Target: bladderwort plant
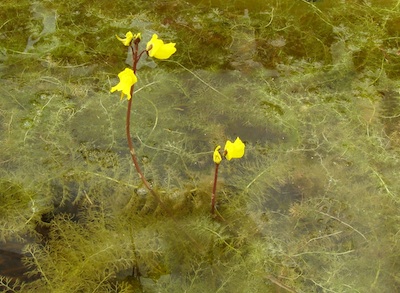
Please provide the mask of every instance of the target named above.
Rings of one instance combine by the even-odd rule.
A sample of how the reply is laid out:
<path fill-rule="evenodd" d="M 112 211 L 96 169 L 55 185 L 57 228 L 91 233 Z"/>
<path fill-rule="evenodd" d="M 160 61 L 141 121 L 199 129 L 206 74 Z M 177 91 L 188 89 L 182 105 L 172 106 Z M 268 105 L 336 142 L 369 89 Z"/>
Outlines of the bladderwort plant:
<path fill-rule="evenodd" d="M 213 160 L 215 164 L 214 182 L 213 185 L 211 203 L 211 215 L 215 217 L 216 192 L 218 173 L 219 166 L 221 162 L 223 157 L 229 160 L 236 158 L 243 158 L 245 150 L 245 145 L 238 136 L 234 142 L 227 140 L 224 149 L 221 156 L 221 146 L 219 145 L 216 147 L 213 153 Z"/>
<path fill-rule="evenodd" d="M 134 34 L 130 31 L 125 36 L 125 38 L 115 37 L 125 46 L 129 47 L 132 53 L 132 68 L 126 68 L 118 74 L 120 81 L 117 85 L 111 88 L 110 92 L 121 91 L 121 100 L 126 96 L 128 101 L 126 119 L 126 135 L 132 161 L 135 168 L 143 184 L 152 194 L 159 203 L 163 204 L 160 198 L 146 179 L 140 167 L 137 159 L 137 155 L 134 148 L 130 131 L 130 123 L 132 103 L 132 97 L 134 93 L 134 86 L 138 79 L 136 75 L 138 62 L 145 53 L 149 56 L 159 59 L 167 59 L 176 52 L 175 43 L 169 43 L 165 44 L 162 40 L 158 39 L 158 37 L 155 33 L 145 47 L 147 48 L 139 52 L 139 44 L 141 40 L 141 33 Z M 220 153 L 221 146 L 218 145 L 215 149 L 213 155 L 213 160 L 215 164 L 215 170 L 211 201 L 211 215 L 215 218 L 216 190 L 218 175 L 218 169 L 223 157 L 230 161 L 233 158 L 243 158 L 245 146 L 238 136 L 234 142 L 228 140 L 225 145 L 223 153 Z"/>
<path fill-rule="evenodd" d="M 110 92 L 121 91 L 121 101 L 126 96 L 128 101 L 126 119 L 126 135 L 131 157 L 135 168 L 144 186 L 149 190 L 159 203 L 161 203 L 161 199 L 153 189 L 150 184 L 146 179 L 139 165 L 130 132 L 130 125 L 132 102 L 132 97 L 134 93 L 134 86 L 138 79 L 136 75 L 137 71 L 137 65 L 142 56 L 146 53 L 146 55 L 158 59 L 167 59 L 176 52 L 175 43 L 169 43 L 165 44 L 161 39 L 158 39 L 158 34 L 153 34 L 152 38 L 147 42 L 146 49 L 139 52 L 139 44 L 141 40 L 141 33 L 134 34 L 130 31 L 126 33 L 125 38 L 115 37 L 125 46 L 127 46 L 132 53 L 132 68 L 126 68 L 118 74 L 120 81 L 117 85 L 111 88 Z"/>

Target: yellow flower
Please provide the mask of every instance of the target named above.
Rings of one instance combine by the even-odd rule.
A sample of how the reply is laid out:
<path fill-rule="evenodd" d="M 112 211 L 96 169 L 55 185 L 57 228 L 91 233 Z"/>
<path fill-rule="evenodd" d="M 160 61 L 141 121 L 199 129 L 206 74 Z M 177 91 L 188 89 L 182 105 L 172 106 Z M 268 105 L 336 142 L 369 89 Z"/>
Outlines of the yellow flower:
<path fill-rule="evenodd" d="M 151 39 L 147 44 L 146 49 L 148 52 L 150 57 L 154 57 L 158 59 L 168 59 L 172 54 L 176 52 L 175 43 L 172 43 L 164 44 L 164 42 L 158 38 L 157 34 L 153 34 L 153 35 Z"/>
<path fill-rule="evenodd" d="M 229 140 L 226 142 L 224 150 L 226 159 L 230 160 L 233 158 L 239 158 L 243 157 L 244 153 L 245 147 L 244 143 L 241 141 L 239 137 L 237 137 L 235 141 L 233 143 Z"/>
<path fill-rule="evenodd" d="M 217 146 L 214 151 L 213 156 L 213 161 L 217 164 L 221 164 L 219 163 L 223 160 L 222 159 L 221 155 L 219 151 L 221 147 L 222 146 Z"/>
<path fill-rule="evenodd" d="M 137 78 L 132 69 L 128 68 L 126 68 L 126 69 L 119 73 L 118 76 L 120 80 L 120 82 L 115 86 L 111 88 L 110 92 L 112 93 L 116 91 L 121 91 L 121 100 L 123 99 L 124 95 L 126 95 L 128 100 L 132 99 L 131 98 L 131 87 L 137 82 Z"/>
<path fill-rule="evenodd" d="M 134 34 L 130 31 L 126 33 L 125 38 L 120 38 L 120 37 L 116 35 L 117 39 L 122 42 L 125 46 L 129 46 L 130 45 L 132 40 L 134 40 L 138 38 L 140 39 L 141 38 L 141 34 L 140 33 L 133 35 Z"/>

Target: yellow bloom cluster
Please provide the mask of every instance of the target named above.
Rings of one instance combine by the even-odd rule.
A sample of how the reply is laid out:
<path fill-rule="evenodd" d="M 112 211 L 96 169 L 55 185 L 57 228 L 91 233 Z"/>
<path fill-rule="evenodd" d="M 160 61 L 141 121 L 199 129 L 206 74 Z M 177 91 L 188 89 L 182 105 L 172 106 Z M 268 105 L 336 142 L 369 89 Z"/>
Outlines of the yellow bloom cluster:
<path fill-rule="evenodd" d="M 157 34 L 153 34 L 152 38 L 150 40 L 147 44 L 146 46 L 146 50 L 148 53 L 150 57 L 154 57 L 158 59 L 167 59 L 173 54 L 177 51 L 175 47 L 176 43 L 169 43 L 165 44 L 161 39 L 158 39 L 158 35 Z M 118 36 L 116 36 L 118 40 L 122 42 L 124 46 L 130 46 L 132 41 L 132 40 L 141 39 L 141 34 L 139 33 L 135 34 L 135 35 L 130 31 L 126 33 L 125 38 L 121 38 Z"/>
<path fill-rule="evenodd" d="M 228 139 L 227 141 L 224 148 L 224 157 L 228 160 L 230 160 L 234 158 L 242 158 L 244 154 L 245 149 L 245 145 L 241 140 L 238 136 L 234 142 L 229 141 Z M 220 153 L 221 146 L 218 145 L 215 149 L 213 155 L 213 160 L 216 164 L 220 164 L 221 160 L 222 162 L 222 157 Z"/>
<path fill-rule="evenodd" d="M 167 59 L 176 52 L 175 43 L 169 43 L 165 44 L 162 40 L 158 38 L 157 34 L 153 34 L 151 40 L 147 43 L 146 50 L 148 55 L 155 58 L 160 59 Z M 120 81 L 117 85 L 111 88 L 110 92 L 121 91 L 121 100 L 126 95 L 128 100 L 132 99 L 131 98 L 131 87 L 137 82 L 137 78 L 134 71 L 130 68 L 126 68 L 118 74 Z M 126 33 L 124 38 L 117 36 L 115 37 L 125 46 L 131 46 L 133 40 L 136 46 L 141 39 L 141 33 L 134 34 L 130 31 Z M 138 60 L 134 60 L 134 62 L 138 62 Z"/>

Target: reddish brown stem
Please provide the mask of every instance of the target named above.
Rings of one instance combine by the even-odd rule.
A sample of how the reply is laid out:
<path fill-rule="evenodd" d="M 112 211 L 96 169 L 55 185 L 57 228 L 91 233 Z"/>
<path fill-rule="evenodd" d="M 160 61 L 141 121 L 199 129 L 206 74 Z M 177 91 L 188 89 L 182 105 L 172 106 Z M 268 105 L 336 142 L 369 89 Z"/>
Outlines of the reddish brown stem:
<path fill-rule="evenodd" d="M 162 204 L 161 200 L 157 193 L 153 189 L 150 184 L 146 179 L 142 172 L 138 162 L 136 153 L 133 145 L 132 138 L 130 132 L 130 122 L 132 103 L 134 91 L 134 85 L 132 85 L 130 91 L 131 99 L 128 100 L 128 104 L 126 118 L 126 134 L 131 157 L 135 168 L 141 180 L 144 185 L 152 194 L 158 202 Z M 139 42 L 135 40 L 134 43 L 130 47 L 132 51 L 133 59 L 133 64 L 132 68 L 135 75 L 137 70 L 137 64 L 140 58 L 145 51 L 141 52 L 138 57 L 138 44 Z"/>
<path fill-rule="evenodd" d="M 219 164 L 215 163 L 215 169 L 214 180 L 212 193 L 211 204 L 211 213 L 214 217 L 215 214 L 215 210 L 216 196 L 216 189 L 217 185 L 218 173 Z"/>

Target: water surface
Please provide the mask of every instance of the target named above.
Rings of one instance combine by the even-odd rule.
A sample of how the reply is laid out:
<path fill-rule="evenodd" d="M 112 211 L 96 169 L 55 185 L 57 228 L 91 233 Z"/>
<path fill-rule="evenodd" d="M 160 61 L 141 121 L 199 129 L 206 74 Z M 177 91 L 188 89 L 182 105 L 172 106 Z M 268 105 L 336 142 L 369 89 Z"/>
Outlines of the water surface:
<path fill-rule="evenodd" d="M 398 169 L 400 133 L 399 127 L 400 1 L 165 1 L 156 3 L 145 1 L 63 1 L 5 1 L 0 12 L 0 179 L 0 287 L 8 292 L 68 292 L 399 292 L 399 199 Z M 141 49 L 154 33 L 167 42 L 176 42 L 177 51 L 167 62 L 144 57 L 139 63 L 137 89 L 133 98 L 131 131 L 139 162 L 146 177 L 160 196 L 162 205 L 145 189 L 132 165 L 125 135 L 126 100 L 108 92 L 118 81 L 117 74 L 130 64 L 128 50 L 115 38 L 129 31 L 142 33 Z M 244 158 L 220 163 L 217 192 L 217 218 L 210 215 L 211 192 L 214 175 L 213 149 L 238 136 L 246 143 Z"/>

